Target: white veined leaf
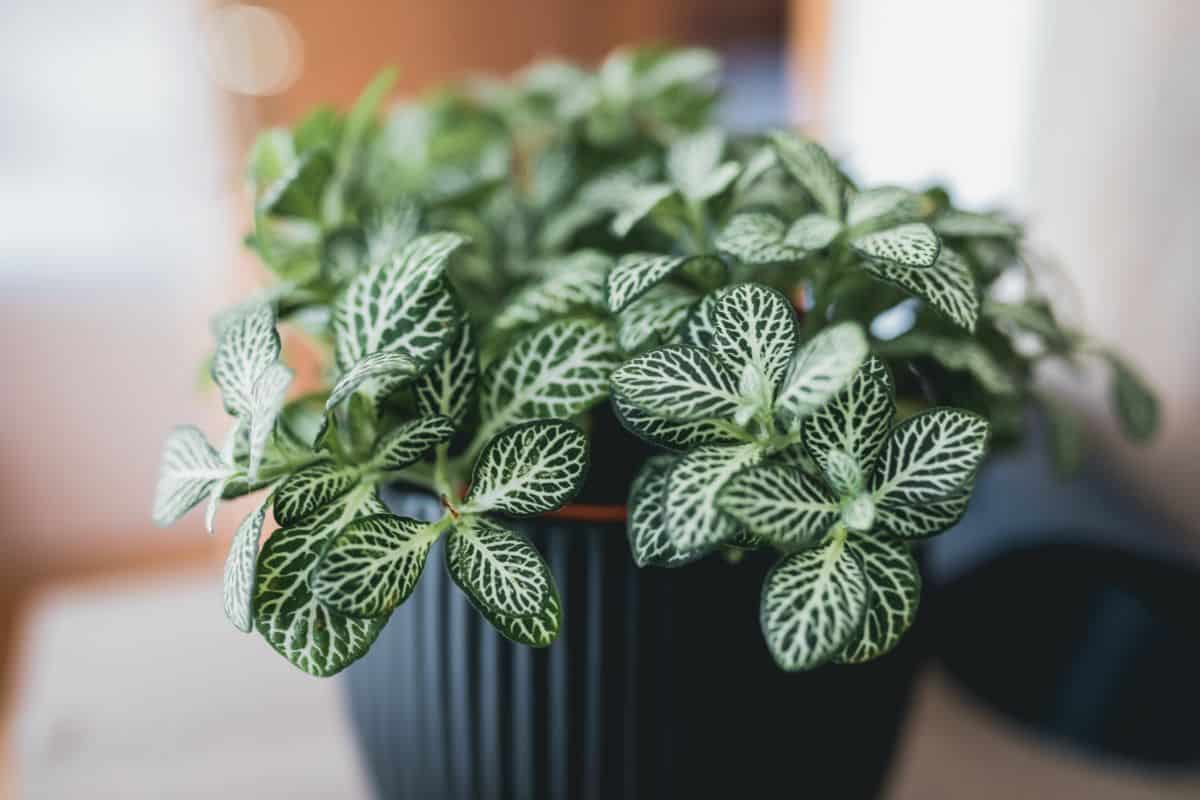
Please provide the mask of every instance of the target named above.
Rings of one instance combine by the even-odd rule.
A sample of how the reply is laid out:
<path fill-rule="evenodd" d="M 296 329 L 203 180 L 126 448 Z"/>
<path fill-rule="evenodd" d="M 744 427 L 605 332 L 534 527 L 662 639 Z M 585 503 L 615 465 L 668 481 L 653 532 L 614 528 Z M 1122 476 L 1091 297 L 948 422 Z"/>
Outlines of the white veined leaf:
<path fill-rule="evenodd" d="M 978 237 L 991 237 L 1013 239 L 1020 237 L 1021 233 L 1020 227 L 993 214 L 984 214 L 953 210 L 948 210 L 941 213 L 933 222 L 934 231 L 943 236 L 971 238 Z"/>
<path fill-rule="evenodd" d="M 420 460 L 434 446 L 447 442 L 454 435 L 455 427 L 451 420 L 439 415 L 435 415 L 405 422 L 379 439 L 372 450 L 371 459 L 371 468 L 383 471 L 402 469 Z"/>
<path fill-rule="evenodd" d="M 736 214 L 715 238 L 715 246 L 720 252 L 733 256 L 744 264 L 757 265 L 776 264 L 796 262 L 804 258 L 807 252 L 804 248 L 786 243 L 784 239 L 787 232 L 786 225 L 772 214 L 754 212 Z"/>
<path fill-rule="evenodd" d="M 648 253 L 630 253 L 621 257 L 608 275 L 606 283 L 606 297 L 609 310 L 614 313 L 619 312 L 669 276 L 687 266 L 691 268 L 705 268 L 714 261 L 713 268 L 723 267 L 718 260 L 709 256 L 677 256 Z"/>
<path fill-rule="evenodd" d="M 857 636 L 853 637 L 839 654 L 837 660 L 844 663 L 862 663 L 879 657 L 892 650 L 900 641 L 915 619 L 920 600 L 922 582 L 918 566 L 907 543 L 867 536 L 851 536 L 845 545 L 860 560 L 870 593 L 865 621 Z"/>
<path fill-rule="evenodd" d="M 533 616 L 519 617 L 500 613 L 490 609 L 481 607 L 469 596 L 471 603 L 488 622 L 507 639 L 530 647 L 541 648 L 548 646 L 556 639 L 561 625 L 561 605 L 556 586 L 551 578 L 551 594 L 540 612 Z"/>
<path fill-rule="evenodd" d="M 881 279 L 900 286 L 926 301 L 932 307 L 966 330 L 974 332 L 980 309 L 979 291 L 970 267 L 955 252 L 943 247 L 938 255 L 935 263 L 929 267 L 911 267 L 892 262 L 869 260 L 862 265 L 868 272 Z"/>
<path fill-rule="evenodd" d="M 853 322 L 843 322 L 823 329 L 796 352 L 776 400 L 776 411 L 782 419 L 792 425 L 811 414 L 839 392 L 851 379 L 869 353 L 868 344 L 861 326 Z"/>
<path fill-rule="evenodd" d="M 679 551 L 667 533 L 666 510 L 666 490 L 669 470 L 678 458 L 671 456 L 656 456 L 647 460 L 642 466 L 631 487 L 628 504 L 629 513 L 627 525 L 627 534 L 635 563 L 640 567 L 651 566 L 677 566 L 690 562 L 693 557 Z"/>
<path fill-rule="evenodd" d="M 287 391 L 294 376 L 293 371 L 280 363 L 276 362 L 269 365 L 258 378 L 253 391 L 253 404 L 251 408 L 248 447 L 248 479 L 253 482 L 257 480 L 266 446 L 285 401 Z"/>
<path fill-rule="evenodd" d="M 566 256 L 556 262 L 551 272 L 536 282 L 518 291 L 493 319 L 492 324 L 497 331 L 510 331 L 528 327 L 581 310 L 592 309 L 601 311 L 606 309 L 604 287 L 606 277 L 613 264 L 611 257 L 596 251 L 586 250 Z"/>
<path fill-rule="evenodd" d="M 673 450 L 686 451 L 705 445 L 716 444 L 734 444 L 739 439 L 733 435 L 731 424 L 721 420 L 705 419 L 690 421 L 679 421 L 649 413 L 630 403 L 615 392 L 612 397 L 614 412 L 625 427 L 639 437 L 653 444 Z"/>
<path fill-rule="evenodd" d="M 840 222 L 823 214 L 817 213 L 811 213 L 798 218 L 787 230 L 784 240 L 786 246 L 800 248 L 806 251 L 816 251 L 826 247 L 842 232 L 842 226 Z"/>
<path fill-rule="evenodd" d="M 574 425 L 558 420 L 537 420 L 510 427 L 495 437 L 484 448 L 475 464 L 463 513 L 477 513 L 495 510 L 516 516 L 530 516 L 559 508 L 570 500 L 582 486 L 588 468 L 588 440 L 586 435 Z"/>
<path fill-rule="evenodd" d="M 972 412 L 954 408 L 936 408 L 913 416 L 894 428 L 884 445 L 872 486 L 872 492 L 880 505 L 918 504 L 947 498 L 958 493 L 973 477 L 986 451 L 989 429 L 987 420 Z"/>
<path fill-rule="evenodd" d="M 366 356 L 352 366 L 339 377 L 332 390 L 326 403 L 326 411 L 329 412 L 365 385 L 368 385 L 370 396 L 374 399 L 380 399 L 417 376 L 420 370 L 420 364 L 406 354 L 397 352 L 377 352 Z"/>
<path fill-rule="evenodd" d="M 908 223 L 884 230 L 865 234 L 855 237 L 850 241 L 851 247 L 862 255 L 872 259 L 878 259 L 909 267 L 930 267 L 935 263 L 941 248 L 941 243 L 934 230 L 924 223 Z"/>
<path fill-rule="evenodd" d="M 629 305 L 617 315 L 616 326 L 618 344 L 622 350 L 628 353 L 637 351 L 647 344 L 667 343 L 680 327 L 699 297 L 694 291 L 669 284 L 660 284 Z"/>
<path fill-rule="evenodd" d="M 824 452 L 823 471 L 829 485 L 837 493 L 844 498 L 851 498 L 860 493 L 864 485 L 864 471 L 862 466 L 854 455 L 839 449 L 835 449 Z M 855 525 L 851 529 L 858 529 L 860 525 Z"/>
<path fill-rule="evenodd" d="M 445 268 L 451 254 L 466 242 L 463 237 L 448 232 L 423 235 L 409 243 L 394 258 L 373 265 L 371 269 L 354 279 L 336 305 L 334 316 L 337 362 L 342 369 L 349 369 L 368 355 L 386 351 L 402 351 L 420 363 L 427 363 L 437 355 L 454 334 L 460 315 L 457 304 L 444 279 Z"/>
<path fill-rule="evenodd" d="M 787 132 L 775 131 L 770 134 L 770 139 L 783 166 L 808 192 L 823 212 L 829 217 L 840 220 L 842 216 L 843 196 L 846 185 L 841 173 L 823 148 L 811 140 Z"/>
<path fill-rule="evenodd" d="M 428 553 L 439 533 L 432 524 L 389 514 L 378 514 L 350 520 L 334 537 L 318 562 L 310 580 L 312 590 L 320 602 L 341 613 L 355 618 L 373 618 L 386 614 L 405 601 L 414 590 L 422 573 Z"/>
<path fill-rule="evenodd" d="M 168 435 L 163 448 L 154 502 L 153 518 L 156 524 L 164 527 L 173 523 L 220 487 L 234 472 L 233 467 L 223 461 L 215 449 L 209 444 L 200 430 L 193 426 L 179 426 Z"/>
<path fill-rule="evenodd" d="M 549 323 L 519 339 L 499 360 L 490 365 L 481 382 L 481 416 L 484 421 L 477 438 L 484 442 L 498 431 L 520 422 L 549 418 L 568 419 L 586 410 L 607 396 L 610 375 L 619 362 L 616 342 L 607 325 L 596 320 L 568 319 Z"/>
<path fill-rule="evenodd" d="M 1116 410 L 1124 433 L 1130 438 L 1136 441 L 1147 441 L 1154 435 L 1158 427 L 1159 414 L 1157 398 L 1131 366 L 1112 353 L 1105 353 L 1112 371 L 1111 392 L 1111 402 Z"/>
<path fill-rule="evenodd" d="M 661 347 L 627 361 L 612 373 L 612 388 L 628 402 L 648 412 L 680 421 L 732 417 L 739 409 L 740 399 L 732 374 L 713 354 L 695 347 L 677 344 Z"/>
<path fill-rule="evenodd" d="M 967 510 L 970 498 L 970 491 L 966 490 L 961 494 L 942 499 L 913 504 L 901 503 L 893 505 L 880 503 L 876 505 L 875 513 L 878 530 L 903 539 L 924 538 L 942 533 L 957 524 Z"/>
<path fill-rule="evenodd" d="M 357 517 L 387 512 L 370 485 L 363 484 L 338 502 L 326 506 L 303 520 L 275 531 L 267 540 L 259 555 L 254 605 L 255 627 L 269 644 L 295 666 L 312 675 L 323 677 L 335 674 L 366 653 L 387 620 L 386 615 L 367 620 L 348 617 L 320 602 L 311 590 L 310 578 L 315 567 L 331 539 L 349 522 Z"/>
<path fill-rule="evenodd" d="M 481 515 L 468 514 L 463 516 L 452 530 L 446 542 L 445 554 L 447 568 L 453 580 L 471 599 L 477 608 L 490 610 L 511 617 L 534 617 L 544 612 L 554 592 L 553 579 L 545 562 L 528 538 Z"/>
<path fill-rule="evenodd" d="M 802 440 L 808 453 L 825 473 L 829 475 L 828 454 L 834 450 L 852 454 L 866 476 L 873 472 L 877 456 L 889 432 L 894 414 L 894 402 L 885 366 L 876 357 L 870 356 L 846 387 L 806 419 L 802 426 Z M 889 383 L 872 376 L 882 374 Z"/>
<path fill-rule="evenodd" d="M 849 227 L 856 228 L 863 226 L 877 227 L 885 225 L 890 226 L 914 221 L 920 217 L 927 204 L 921 196 L 901 188 L 884 186 L 862 191 L 851 196 L 848 202 L 846 222 Z"/>
<path fill-rule="evenodd" d="M 716 304 L 725 293 L 729 291 L 729 287 L 723 287 L 705 295 L 695 307 L 685 320 L 680 329 L 680 342 L 707 350 L 711 349 L 712 339 L 716 332 L 714 312 Z"/>
<path fill-rule="evenodd" d="M 381 263 L 399 253 L 403 247 L 415 238 L 419 229 L 420 217 L 420 209 L 409 200 L 403 199 L 393 204 L 376 210 L 369 215 L 365 227 L 368 263 L 373 264 Z"/>
<path fill-rule="evenodd" d="M 268 494 L 250 514 L 243 519 L 233 537 L 224 567 L 223 578 L 223 600 L 226 617 L 240 630 L 249 634 L 253 629 L 253 605 L 255 593 L 256 571 L 260 540 L 266 514 L 271 499 Z"/>
<path fill-rule="evenodd" d="M 749 283 L 735 286 L 723 293 L 714 306 L 713 313 L 716 332 L 712 339 L 711 348 L 724 362 L 734 374 L 741 375 L 748 364 L 771 384 L 772 395 L 784 377 L 796 349 L 798 337 L 795 316 L 791 304 L 780 292 L 758 284 Z"/>
<path fill-rule="evenodd" d="M 677 461 L 669 471 L 667 481 L 667 534 L 678 552 L 689 557 L 698 557 L 735 538 L 743 531 L 736 521 L 719 510 L 716 501 L 717 495 L 728 480 L 742 470 L 759 462 L 763 452 L 757 444 L 736 446 L 697 448 Z"/>
<path fill-rule="evenodd" d="M 275 518 L 280 525 L 289 526 L 297 523 L 346 494 L 360 482 L 361 470 L 356 466 L 336 464 L 329 461 L 322 461 L 297 470 L 284 481 L 276 491 L 273 508 Z"/>
<path fill-rule="evenodd" d="M 917 332 L 913 332 L 884 343 L 881 347 L 889 356 L 904 357 L 929 356 L 948 369 L 969 372 L 984 390 L 994 394 L 1012 394 L 1018 390 L 1018 385 L 1012 374 L 994 358 L 988 349 L 972 338 L 939 336 Z"/>
<path fill-rule="evenodd" d="M 718 508 L 744 525 L 750 533 L 767 541 L 778 548 L 789 551 L 809 548 L 819 544 L 840 518 L 838 500 L 816 480 L 805 475 L 795 467 L 774 463 L 765 463 L 734 475 L 719 492 L 717 499 Z"/>
<path fill-rule="evenodd" d="M 479 375 L 479 356 L 474 334 L 469 323 L 464 320 L 460 327 L 458 336 L 413 384 L 414 396 L 418 410 L 424 416 L 440 415 L 449 418 L 456 426 L 461 424 L 473 403 Z"/>
<path fill-rule="evenodd" d="M 840 537 L 836 537 L 823 547 L 802 551 L 785 556 L 769 572 L 764 582 L 760 614 L 760 622 L 768 647 L 778 666 L 787 671 L 807 670 L 822 665 L 840 654 L 862 626 L 869 602 L 869 590 L 862 565 Z"/>
<path fill-rule="evenodd" d="M 623 204 L 622 209 L 611 222 L 611 229 L 614 235 L 620 238 L 625 237 L 635 225 L 652 212 L 661 203 L 676 194 L 674 187 L 664 182 L 644 185 L 634 188 Z"/>
<path fill-rule="evenodd" d="M 253 409 L 255 384 L 267 367 L 278 360 L 281 348 L 271 305 L 263 304 L 246 311 L 224 326 L 214 354 L 211 367 L 213 380 L 220 389 L 226 410 L 236 416 L 249 416 Z"/>

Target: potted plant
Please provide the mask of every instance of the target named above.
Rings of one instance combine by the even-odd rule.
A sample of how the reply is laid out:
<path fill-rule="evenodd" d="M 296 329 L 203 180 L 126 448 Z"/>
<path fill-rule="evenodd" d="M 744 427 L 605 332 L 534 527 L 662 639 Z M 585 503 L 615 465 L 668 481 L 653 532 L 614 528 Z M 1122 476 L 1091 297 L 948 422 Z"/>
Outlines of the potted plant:
<path fill-rule="evenodd" d="M 211 374 L 234 421 L 219 447 L 190 426 L 167 438 L 153 516 L 164 526 L 204 503 L 210 528 L 219 501 L 257 492 L 260 501 L 236 531 L 225 570 L 225 613 L 239 630 L 256 631 L 294 666 L 319 677 L 337 673 L 363 657 L 394 615 L 377 653 L 350 672 L 352 697 L 383 793 L 399 796 L 665 796 L 684 787 L 829 785 L 845 796 L 874 792 L 884 771 L 915 659 L 899 646 L 922 597 L 917 542 L 954 526 L 968 505 L 974 477 L 989 448 L 1018 441 L 1037 362 L 1098 355 L 1113 365 L 1115 405 L 1129 434 L 1144 439 L 1156 426 L 1156 404 L 1124 361 L 1058 320 L 1023 257 L 1020 225 L 999 215 L 956 209 L 945 191 L 856 186 L 816 142 L 784 130 L 734 138 L 712 124 L 718 62 L 704 50 L 618 50 L 592 72 L 561 62 L 541 62 L 506 82 L 475 81 L 440 90 L 379 116 L 392 76 L 381 74 L 346 115 L 320 107 L 294 126 L 261 134 L 249 158 L 256 212 L 247 243 L 275 276 L 270 286 L 217 318 Z M 321 392 L 294 397 L 277 326 L 287 325 L 312 343 L 329 382 Z M 1077 450 L 1078 425 L 1054 406 L 1063 458 Z M 277 527 L 259 548 L 268 514 Z"/>

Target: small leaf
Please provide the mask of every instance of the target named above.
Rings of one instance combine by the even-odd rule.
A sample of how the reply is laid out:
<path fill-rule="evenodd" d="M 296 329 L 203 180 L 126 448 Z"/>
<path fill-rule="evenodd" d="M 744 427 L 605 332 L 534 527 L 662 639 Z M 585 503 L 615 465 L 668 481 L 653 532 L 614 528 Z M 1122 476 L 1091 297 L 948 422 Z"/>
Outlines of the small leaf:
<path fill-rule="evenodd" d="M 771 133 L 770 137 L 780 161 L 786 169 L 808 192 L 823 212 L 830 218 L 842 219 L 843 192 L 845 187 L 841 173 L 823 148 L 811 140 L 788 133 L 776 131 Z"/>
<path fill-rule="evenodd" d="M 868 343 L 860 325 L 852 322 L 842 322 L 824 329 L 797 351 L 792 361 L 776 400 L 777 413 L 786 421 L 793 425 L 814 412 L 842 389 L 851 379 L 868 354 Z"/>
<path fill-rule="evenodd" d="M 899 503 L 894 505 L 882 503 L 876 505 L 876 524 L 879 530 L 903 539 L 924 538 L 942 533 L 957 524 L 967 510 L 970 498 L 969 489 L 943 500 L 935 500 L 914 504 Z"/>
<path fill-rule="evenodd" d="M 463 513 L 477 513 L 495 510 L 516 516 L 530 516 L 559 508 L 575 496 L 583 484 L 588 465 L 588 441 L 586 435 L 574 425 L 558 420 L 537 420 L 508 428 L 488 442 L 476 462 Z"/>
<path fill-rule="evenodd" d="M 392 431 L 380 438 L 373 448 L 371 456 L 371 468 L 383 471 L 398 470 L 417 462 L 433 447 L 448 441 L 454 434 L 455 428 L 450 419 L 439 415 L 435 415 L 405 422 Z"/>
<path fill-rule="evenodd" d="M 1015 239 L 1021 237 L 1021 228 L 993 214 L 983 214 L 954 210 L 946 210 L 934 220 L 933 227 L 939 235 L 950 237 L 961 237 L 965 238 L 988 237 Z"/>
<path fill-rule="evenodd" d="M 1077 473 L 1082 464 L 1084 448 L 1085 432 L 1083 422 L 1078 414 L 1066 404 L 1044 397 L 1038 397 L 1039 403 L 1045 416 L 1048 428 L 1051 449 L 1056 474 L 1061 478 L 1068 478 Z"/>
<path fill-rule="evenodd" d="M 733 539 L 742 531 L 734 519 L 720 512 L 715 501 L 721 489 L 732 476 L 761 460 L 762 450 L 754 444 L 728 447 L 704 447 L 693 450 L 675 463 L 668 474 L 666 512 L 668 536 L 678 552 L 689 557 L 698 557 Z"/>
<path fill-rule="evenodd" d="M 240 524 L 232 541 L 224 567 L 223 580 L 223 597 L 225 614 L 235 627 L 247 634 L 253 630 L 255 584 L 259 544 L 268 506 L 271 498 L 268 494 Z"/>
<path fill-rule="evenodd" d="M 689 345 L 666 345 L 629 360 L 612 373 L 612 388 L 628 402 L 648 412 L 679 421 L 731 417 L 738 410 L 740 398 L 729 371 L 713 354 Z"/>
<path fill-rule="evenodd" d="M 622 350 L 628 353 L 635 352 L 650 343 L 667 343 L 679 328 L 698 299 L 696 293 L 690 290 L 667 284 L 660 284 L 632 303 L 617 315 L 617 341 Z"/>
<path fill-rule="evenodd" d="M 361 517 L 348 522 L 332 540 L 315 567 L 310 583 L 315 596 L 325 605 L 343 614 L 358 618 L 373 618 L 386 614 L 402 603 L 412 594 L 422 573 L 428 553 L 438 534 L 431 524 L 387 513 Z"/>
<path fill-rule="evenodd" d="M 320 220 L 322 199 L 333 173 L 333 159 L 328 149 L 318 149 L 304 154 L 290 165 L 264 192 L 257 205 L 257 213 L 281 216 L 301 217 L 314 220 Z"/>
<path fill-rule="evenodd" d="M 716 331 L 714 314 L 716 304 L 725 293 L 729 291 L 729 287 L 723 287 L 705 295 L 693 309 L 680 329 L 680 342 L 707 350 L 711 349 L 712 341 Z"/>
<path fill-rule="evenodd" d="M 1147 441 L 1153 437 L 1157 430 L 1159 422 L 1158 400 L 1142 379 L 1131 366 L 1117 356 L 1111 353 L 1106 355 L 1112 371 L 1111 402 L 1116 410 L 1124 433 L 1132 440 L 1142 442 Z"/>
<path fill-rule="evenodd" d="M 683 196 L 695 204 L 722 192 L 737 176 L 741 168 L 733 162 L 719 163 L 725 147 L 725 134 L 716 127 L 703 130 L 678 139 L 667 149 L 666 164 L 668 175 Z"/>
<path fill-rule="evenodd" d="M 492 326 L 499 331 L 509 331 L 529 327 L 584 309 L 605 310 L 604 282 L 613 263 L 611 258 L 596 251 L 586 250 L 569 255 L 556 262 L 552 271 L 540 280 L 518 291 L 493 319 Z"/>
<path fill-rule="evenodd" d="M 673 450 L 686 451 L 708 444 L 733 444 L 739 440 L 731 433 L 732 427 L 730 423 L 719 420 L 704 419 L 684 422 L 654 415 L 633 405 L 618 394 L 614 393 L 612 399 L 614 411 L 623 426 L 639 437 L 655 445 Z"/>
<path fill-rule="evenodd" d="M 855 456 L 837 448 L 824 453 L 823 470 L 828 483 L 832 489 L 844 498 L 851 498 L 857 495 L 862 491 L 864 483 L 864 470 Z M 855 530 L 859 529 L 860 525 L 848 526 Z"/>
<path fill-rule="evenodd" d="M 440 415 L 449 418 L 455 426 L 461 425 L 473 403 L 479 375 L 479 356 L 474 334 L 469 323 L 465 320 L 460 324 L 458 336 L 452 344 L 443 350 L 441 354 L 426 371 L 419 376 L 412 386 L 418 411 L 424 416 Z"/>
<path fill-rule="evenodd" d="M 886 368 L 881 361 L 871 355 L 844 389 L 805 420 L 802 427 L 802 440 L 807 451 L 825 473 L 829 476 L 828 454 L 835 451 L 851 454 L 859 464 L 863 473 L 868 475 L 873 472 L 878 454 L 889 432 L 894 414 L 894 403 Z M 887 383 L 874 377 L 881 371 Z"/>
<path fill-rule="evenodd" d="M 838 500 L 816 481 L 792 466 L 769 463 L 735 474 L 720 491 L 717 500 L 718 507 L 746 527 L 749 532 L 786 551 L 805 549 L 817 545 L 840 519 Z"/>
<path fill-rule="evenodd" d="M 277 362 L 267 367 L 256 382 L 253 393 L 253 403 L 250 415 L 250 422 L 248 446 L 248 478 L 252 482 L 257 480 L 267 442 L 273 430 L 277 419 L 284 405 L 286 394 L 294 376 L 293 371 Z"/>
<path fill-rule="evenodd" d="M 647 253 L 631 253 L 621 257 L 608 275 L 606 286 L 607 305 L 611 312 L 619 312 L 669 276 L 688 265 L 694 268 L 707 266 L 707 262 L 716 262 L 715 267 L 721 263 L 710 256 L 676 256 Z"/>
<path fill-rule="evenodd" d="M 864 263 L 864 268 L 878 278 L 900 286 L 921 298 L 956 324 L 970 332 L 974 332 L 980 308 L 978 288 L 970 268 L 958 255 L 946 248 L 942 248 L 934 265 L 930 267 L 909 267 L 898 263 L 870 260 Z"/>
<path fill-rule="evenodd" d="M 631 487 L 628 504 L 629 511 L 627 533 L 634 561 L 639 567 L 652 566 L 668 567 L 681 565 L 693 559 L 677 550 L 667 533 L 666 514 L 666 489 L 669 470 L 677 459 L 671 456 L 655 456 L 643 464 Z"/>
<path fill-rule="evenodd" d="M 993 394 L 1015 394 L 1018 389 L 1017 382 L 1007 369 L 999 363 L 985 347 L 973 338 L 940 336 L 917 332 L 912 332 L 881 344 L 878 349 L 890 357 L 930 356 L 947 369 L 969 372 L 984 390 Z"/>
<path fill-rule="evenodd" d="M 814 668 L 836 657 L 855 636 L 862 626 L 869 604 L 869 590 L 862 565 L 841 538 L 835 538 L 823 547 L 786 555 L 772 568 L 764 582 L 760 615 L 761 626 L 769 649 L 778 666 L 788 672 Z"/>
<path fill-rule="evenodd" d="M 478 608 L 488 610 L 511 617 L 534 617 L 544 612 L 555 590 L 549 569 L 536 549 L 525 536 L 510 530 L 484 516 L 464 515 L 453 529 L 446 543 L 446 566 L 452 578 Z"/>
<path fill-rule="evenodd" d="M 255 404 L 254 392 L 256 383 L 265 370 L 279 359 L 281 347 L 275 324 L 274 313 L 269 305 L 264 304 L 249 309 L 224 325 L 212 360 L 212 378 L 221 391 L 226 411 L 232 415 L 249 417 Z"/>
<path fill-rule="evenodd" d="M 862 255 L 872 259 L 878 259 L 909 267 L 929 267 L 935 263 L 941 248 L 940 239 L 926 223 L 909 223 L 885 230 L 866 234 L 851 239 L 851 247 Z"/>
<path fill-rule="evenodd" d="M 349 492 L 359 482 L 361 472 L 357 467 L 324 461 L 297 470 L 282 483 L 275 494 L 273 510 L 275 518 L 280 525 L 289 526 L 295 524 Z"/>
<path fill-rule="evenodd" d="M 233 467 L 223 462 L 216 450 L 209 445 L 202 432 L 193 426 L 179 426 L 169 434 L 163 448 L 154 502 L 153 519 L 157 525 L 165 527 L 175 522 L 200 502 L 214 493 L 233 472 Z"/>
<path fill-rule="evenodd" d="M 381 399 L 402 385 L 414 379 L 420 371 L 419 363 L 404 353 L 394 352 L 377 352 L 366 356 L 353 365 L 340 376 L 333 388 L 325 405 L 327 414 L 370 381 L 369 394 L 376 399 Z"/>
<path fill-rule="evenodd" d="M 949 408 L 935 408 L 907 419 L 893 430 L 885 443 L 873 481 L 872 492 L 880 504 L 917 504 L 944 499 L 956 494 L 972 479 L 986 451 L 989 432 L 988 422 L 979 415 L 961 409 Z"/>
<path fill-rule="evenodd" d="M 652 212 L 660 203 L 676 194 L 673 186 L 663 183 L 655 183 L 637 187 L 626 200 L 620 213 L 612 219 L 611 228 L 614 235 L 620 238 L 626 237 L 634 226 Z"/>
<path fill-rule="evenodd" d="M 897 187 L 879 187 L 857 193 L 849 199 L 847 214 L 847 225 L 852 228 L 890 226 L 914 221 L 921 216 L 926 203 L 921 196 Z"/>
<path fill-rule="evenodd" d="M 918 566 L 906 543 L 866 536 L 852 536 L 847 541 L 847 547 L 861 561 L 869 590 L 870 598 L 864 625 L 856 637 L 852 638 L 836 659 L 844 663 L 861 663 L 877 658 L 893 649 L 900 641 L 915 619 L 920 599 L 922 582 Z"/>
<path fill-rule="evenodd" d="M 747 364 L 770 382 L 773 394 L 785 375 L 796 348 L 798 338 L 795 317 L 791 304 L 780 292 L 758 284 L 740 284 L 723 293 L 712 309 L 716 330 L 710 348 L 721 358 L 734 374 L 741 375 Z"/>
<path fill-rule="evenodd" d="M 783 222 L 772 215 L 764 213 L 741 213 L 733 217 L 716 238 L 715 245 L 718 250 L 735 258 L 745 264 L 758 265 L 789 263 L 800 261 L 806 254 L 806 248 L 785 243 L 784 239 L 787 230 Z"/>
<path fill-rule="evenodd" d="M 787 231 L 784 240 L 784 245 L 800 248 L 810 252 L 825 248 L 841 233 L 842 227 L 841 223 L 823 214 L 815 213 L 810 213 L 796 220 Z"/>

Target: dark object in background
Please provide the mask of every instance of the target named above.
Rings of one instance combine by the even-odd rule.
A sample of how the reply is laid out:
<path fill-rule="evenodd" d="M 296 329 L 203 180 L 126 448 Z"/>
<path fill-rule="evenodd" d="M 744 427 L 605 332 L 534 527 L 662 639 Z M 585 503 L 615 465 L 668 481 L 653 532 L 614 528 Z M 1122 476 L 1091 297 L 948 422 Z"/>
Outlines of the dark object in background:
<path fill-rule="evenodd" d="M 1200 737 L 1196 733 L 1196 720 L 1200 718 L 1200 616 L 1200 570 L 1183 564 L 1139 556 L 1115 548 L 1063 543 L 1022 549 L 988 561 L 939 590 L 927 616 L 938 653 L 953 676 L 989 704 L 1042 733 L 1102 758 L 1120 757 L 1156 767 L 1194 767 L 1200 763 Z M 1064 542 L 1085 537 L 1057 536 Z"/>

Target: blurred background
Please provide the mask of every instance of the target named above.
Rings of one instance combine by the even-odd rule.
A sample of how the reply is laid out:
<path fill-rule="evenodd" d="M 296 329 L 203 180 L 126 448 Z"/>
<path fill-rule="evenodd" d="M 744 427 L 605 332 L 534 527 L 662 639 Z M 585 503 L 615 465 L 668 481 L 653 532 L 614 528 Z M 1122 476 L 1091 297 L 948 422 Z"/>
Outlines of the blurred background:
<path fill-rule="evenodd" d="M 381 66 L 400 66 L 399 95 L 473 72 L 505 73 L 544 55 L 592 61 L 624 42 L 662 41 L 709 45 L 727 58 L 725 119 L 737 129 L 796 123 L 822 137 L 855 177 L 867 182 L 948 183 L 961 203 L 1012 209 L 1030 220 L 1032 242 L 1062 260 L 1061 303 L 1094 333 L 1119 346 L 1160 392 L 1165 425 L 1153 447 L 1122 445 L 1109 416 L 1103 381 L 1048 373 L 1045 386 L 1085 407 L 1093 435 L 1088 476 L 1061 491 L 1021 500 L 1022 483 L 1047 472 L 1036 455 L 1018 454 L 997 465 L 979 511 L 932 560 L 947 584 L 1011 549 L 1070 533 L 1174 569 L 1168 609 L 1197 608 L 1200 543 L 1200 267 L 1200 4 L 1191 0 L 645 0 L 428 3 L 420 0 L 276 0 L 254 4 L 178 0 L 7 0 L 0 4 L 0 360 L 5 425 L 0 426 L 0 510 L 4 519 L 0 590 L 0 786 L 13 797 L 367 797 L 368 788 L 335 682 L 307 679 L 253 638 L 236 635 L 221 616 L 219 576 L 225 544 L 243 509 L 227 503 L 216 540 L 204 536 L 197 514 L 166 532 L 153 528 L 148 515 L 161 441 L 172 425 L 187 420 L 215 432 L 220 402 L 200 390 L 200 362 L 210 347 L 206 317 L 262 280 L 238 241 L 249 220 L 241 159 L 256 129 L 289 122 L 318 101 L 346 105 Z M 1021 620 L 1011 620 L 1013 650 L 948 650 L 925 671 L 889 784 L 891 798 L 1200 797 L 1200 733 L 1168 719 L 1158 729 L 1179 756 L 1160 760 L 1056 716 L 1013 709 L 1014 685 L 987 681 L 1037 655 L 1020 647 Z M 1195 687 L 1185 680 L 1161 689 L 1179 710 L 1195 707 Z M 1005 524 L 1020 507 L 1056 521 L 1033 532 Z M 1044 595 L 1050 602 L 1072 590 L 1066 580 Z M 933 622 L 953 627 L 964 620 L 947 613 Z M 1133 634 L 1109 646 L 1141 647 Z M 1008 583 L 1016 595 L 1042 586 Z"/>

